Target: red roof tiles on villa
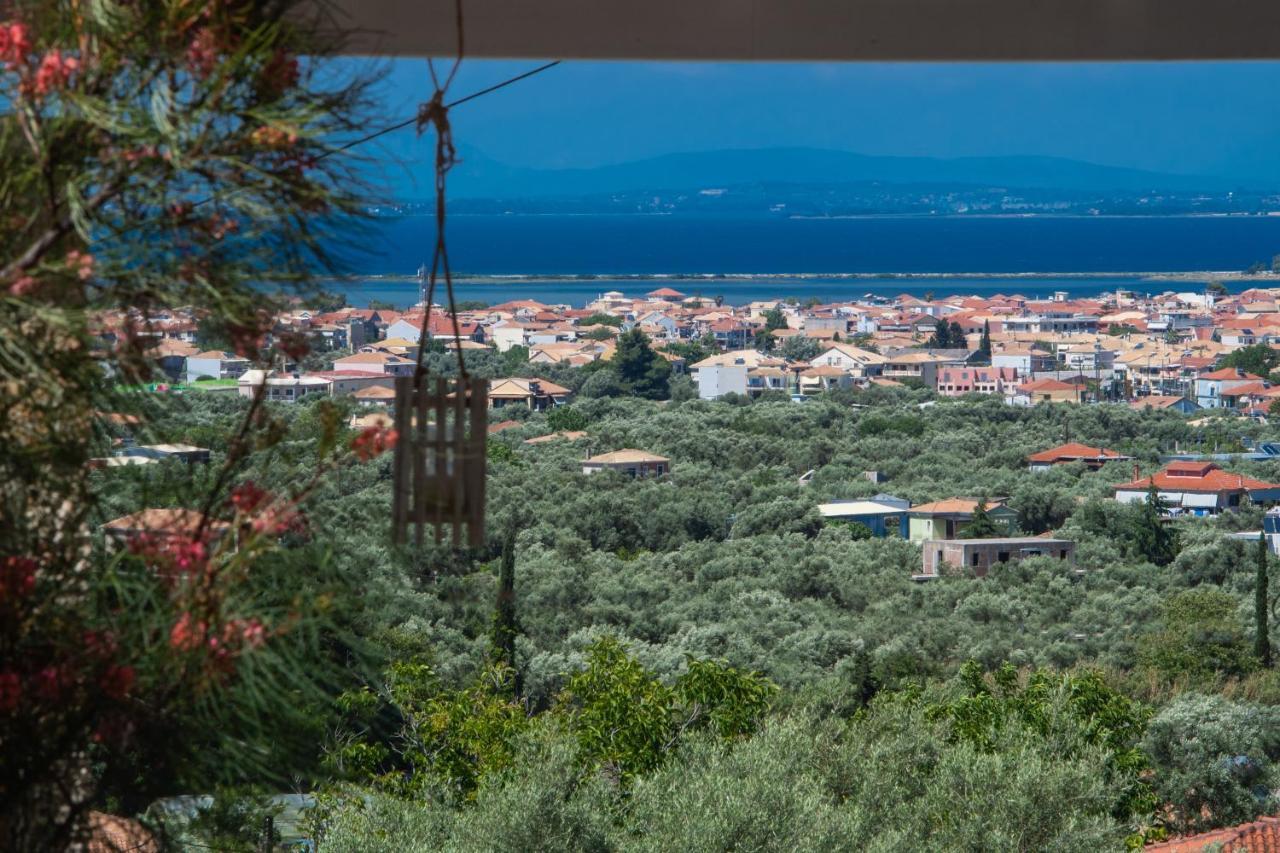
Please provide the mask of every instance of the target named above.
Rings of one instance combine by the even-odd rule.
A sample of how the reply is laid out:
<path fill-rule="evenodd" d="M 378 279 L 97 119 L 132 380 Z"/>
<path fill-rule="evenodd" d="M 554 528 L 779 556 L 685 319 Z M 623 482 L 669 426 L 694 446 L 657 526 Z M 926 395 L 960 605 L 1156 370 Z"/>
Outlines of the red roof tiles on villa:
<path fill-rule="evenodd" d="M 1071 442 L 1033 454 L 1027 457 L 1029 462 L 1054 463 L 1052 462 L 1079 460 L 1119 460 L 1131 458 L 1111 449 L 1091 447 L 1080 443 Z"/>
<path fill-rule="evenodd" d="M 1146 490 L 1154 484 L 1157 490 L 1175 492 L 1223 492 L 1280 488 L 1280 484 L 1268 483 L 1244 475 L 1227 472 L 1211 462 L 1189 461 L 1176 461 L 1168 464 L 1165 469 L 1147 477 L 1116 485 L 1117 490 L 1133 491 Z"/>
<path fill-rule="evenodd" d="M 1265 817 L 1250 823 L 1217 830 L 1193 836 L 1188 836 L 1146 846 L 1143 850 L 1163 853 L 1199 853 L 1207 849 L 1229 853 L 1280 853 L 1280 817 Z"/>

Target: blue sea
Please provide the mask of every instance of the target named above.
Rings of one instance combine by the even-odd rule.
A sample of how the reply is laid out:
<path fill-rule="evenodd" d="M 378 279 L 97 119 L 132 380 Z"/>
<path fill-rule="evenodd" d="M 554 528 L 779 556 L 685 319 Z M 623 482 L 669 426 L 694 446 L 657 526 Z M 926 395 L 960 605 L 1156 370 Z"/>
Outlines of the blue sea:
<path fill-rule="evenodd" d="M 756 299 L 815 296 L 825 301 L 874 294 L 1018 293 L 1044 297 L 1059 289 L 1083 297 L 1123 287 L 1142 292 L 1195 289 L 1196 282 L 1144 281 L 1143 272 L 1237 271 L 1280 252 L 1280 217 L 879 217 L 839 219 L 721 218 L 603 215 L 599 216 L 453 216 L 446 226 L 453 269 L 463 277 L 456 289 L 457 298 L 495 303 L 521 297 L 580 306 L 607 289 L 638 295 L 666 284 L 688 294 L 718 295 L 734 305 Z M 353 278 L 340 284 L 354 306 L 376 299 L 407 306 L 417 299 L 416 282 L 379 278 L 411 275 L 429 257 L 434 238 L 433 218 L 422 216 L 376 219 L 333 247 Z"/>

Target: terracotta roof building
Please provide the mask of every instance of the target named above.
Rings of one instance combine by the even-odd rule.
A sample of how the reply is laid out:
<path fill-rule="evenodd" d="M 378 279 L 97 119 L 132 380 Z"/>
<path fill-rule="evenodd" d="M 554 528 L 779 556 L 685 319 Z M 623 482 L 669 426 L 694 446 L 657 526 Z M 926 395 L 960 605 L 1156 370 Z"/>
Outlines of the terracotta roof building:
<path fill-rule="evenodd" d="M 1164 853 L 1199 853 L 1210 850 L 1220 853 L 1273 853 L 1280 850 L 1280 817 L 1265 817 L 1256 821 L 1238 826 L 1216 830 L 1198 835 L 1179 838 L 1147 846 L 1143 850 Z"/>
<path fill-rule="evenodd" d="M 641 478 L 664 475 L 670 469 L 670 459 L 636 449 L 624 449 L 588 458 L 582 461 L 582 470 L 584 474 L 592 474 L 607 470 L 612 470 L 634 478 Z"/>
<path fill-rule="evenodd" d="M 1133 458 L 1108 449 L 1091 447 L 1080 443 L 1069 443 L 1032 454 L 1027 459 L 1030 471 L 1045 471 L 1056 465 L 1082 461 L 1091 470 L 1096 470 L 1108 462 Z"/>
<path fill-rule="evenodd" d="M 1164 469 L 1148 477 L 1138 477 L 1136 469 L 1132 481 L 1115 485 L 1115 496 L 1117 501 L 1128 503 L 1146 500 L 1153 484 L 1168 514 L 1214 515 L 1224 511 L 1233 511 L 1239 508 L 1246 498 L 1256 503 L 1266 503 L 1280 500 L 1280 484 L 1264 482 L 1244 475 L 1231 473 L 1222 469 L 1214 463 L 1203 461 L 1175 461 L 1169 463 Z"/>

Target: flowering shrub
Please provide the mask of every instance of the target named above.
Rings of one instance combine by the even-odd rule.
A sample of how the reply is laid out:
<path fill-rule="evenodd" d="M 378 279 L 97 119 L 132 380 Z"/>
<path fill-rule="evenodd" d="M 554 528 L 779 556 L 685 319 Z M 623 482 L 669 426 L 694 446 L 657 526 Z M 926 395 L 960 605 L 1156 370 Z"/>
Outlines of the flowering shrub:
<path fill-rule="evenodd" d="M 284 434 L 255 402 L 218 475 L 190 483 L 191 525 L 103 539 L 86 463 L 104 453 L 102 416 L 127 400 L 126 387 L 155 380 L 152 319 L 156 309 L 186 305 L 226 335 L 231 347 L 254 360 L 305 355 L 305 340 L 272 338 L 276 291 L 302 289 L 326 258 L 321 246 L 327 228 L 358 211 L 360 184 L 348 159 L 328 155 L 335 135 L 363 129 L 366 80 L 314 73 L 331 47 L 300 24 L 290 5 L 233 0 L 141 0 L 132 3 L 24 2 L 5 4 L 0 19 L 0 153 L 6 176 L 0 204 L 0 561 L 0 850 L 64 849 L 84 827 L 87 811 L 107 803 L 135 813 L 159 794 L 196 791 L 267 770 L 274 754 L 299 730 L 301 708 L 318 696 L 320 630 L 342 584 L 315 566 L 304 574 L 280 545 L 306 542 L 307 522 L 301 504 L 325 473 L 357 455 L 339 447 L 335 423 L 318 467 L 289 494 L 271 494 L 249 482 L 231 488 L 246 454 L 279 444 Z"/>

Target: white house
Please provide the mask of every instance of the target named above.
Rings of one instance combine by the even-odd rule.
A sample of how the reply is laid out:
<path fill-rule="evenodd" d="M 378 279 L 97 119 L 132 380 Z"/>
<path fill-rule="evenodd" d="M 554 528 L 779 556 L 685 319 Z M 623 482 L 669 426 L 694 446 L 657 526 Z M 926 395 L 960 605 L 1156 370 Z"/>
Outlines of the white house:
<path fill-rule="evenodd" d="M 237 378 L 249 368 L 249 360 L 228 352 L 211 350 L 188 356 L 186 360 L 186 376 L 189 383 L 203 378 L 222 379 Z"/>
<path fill-rule="evenodd" d="M 379 352 L 363 352 L 334 360 L 334 371 L 352 371 L 380 375 L 403 376 L 412 375 L 416 367 L 416 362 L 392 354 Z"/>
<path fill-rule="evenodd" d="M 845 343 L 833 343 L 823 352 L 809 362 L 816 367 L 823 366 L 839 368 L 855 376 L 866 377 L 880 375 L 888 359 L 883 355 Z"/>

